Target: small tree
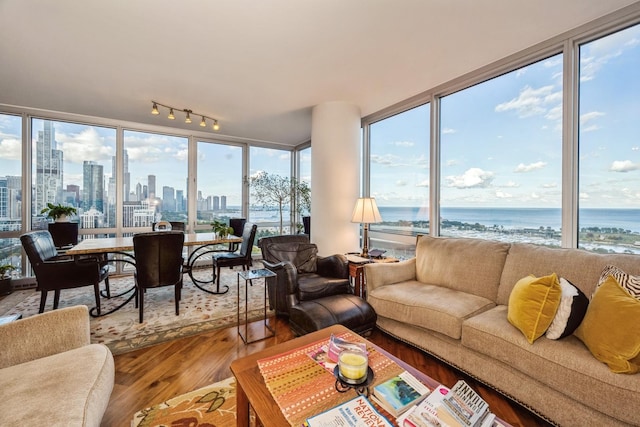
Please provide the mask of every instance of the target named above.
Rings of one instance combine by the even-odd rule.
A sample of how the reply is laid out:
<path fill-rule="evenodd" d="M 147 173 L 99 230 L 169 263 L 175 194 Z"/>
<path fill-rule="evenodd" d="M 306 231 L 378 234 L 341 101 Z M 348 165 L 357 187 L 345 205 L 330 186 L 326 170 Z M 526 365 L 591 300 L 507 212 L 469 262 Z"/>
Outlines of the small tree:
<path fill-rule="evenodd" d="M 280 224 L 279 223 L 280 234 L 283 234 L 283 211 L 285 206 L 291 206 L 293 201 L 297 197 L 298 202 L 297 207 L 297 213 L 302 213 L 304 209 L 310 210 L 310 189 L 307 183 L 296 179 L 283 176 L 262 171 L 251 177 L 250 183 L 253 196 L 258 204 L 268 207 L 277 207 L 279 212 Z"/>

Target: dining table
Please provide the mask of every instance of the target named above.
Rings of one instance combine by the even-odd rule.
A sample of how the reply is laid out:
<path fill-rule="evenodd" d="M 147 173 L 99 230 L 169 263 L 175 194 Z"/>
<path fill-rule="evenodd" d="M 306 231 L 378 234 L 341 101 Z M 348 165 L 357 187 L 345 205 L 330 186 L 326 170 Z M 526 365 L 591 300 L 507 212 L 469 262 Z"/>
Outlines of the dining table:
<path fill-rule="evenodd" d="M 217 295 L 226 293 L 230 289 L 226 284 L 222 291 L 219 282 L 214 290 L 204 287 L 210 284 L 216 283 L 215 270 L 213 267 L 211 280 L 203 280 L 193 277 L 194 264 L 202 257 L 217 252 L 225 251 L 215 246 L 225 244 L 238 244 L 242 242 L 242 238 L 234 235 L 220 236 L 216 233 L 210 232 L 204 233 L 185 233 L 184 246 L 192 249 L 182 270 L 188 274 L 195 287 L 205 292 Z M 65 255 L 72 256 L 98 256 L 105 262 L 122 262 L 135 266 L 133 236 L 119 236 L 112 237 L 85 238 L 76 245 L 66 250 Z M 121 296 L 135 290 L 135 286 L 117 295 L 112 296 L 108 287 L 101 295 L 108 298 Z M 135 296 L 135 291 L 128 299 L 114 309 L 104 313 L 103 315 L 109 314 L 119 309 L 127 303 Z M 118 258 L 109 258 L 109 254 L 121 256 Z"/>

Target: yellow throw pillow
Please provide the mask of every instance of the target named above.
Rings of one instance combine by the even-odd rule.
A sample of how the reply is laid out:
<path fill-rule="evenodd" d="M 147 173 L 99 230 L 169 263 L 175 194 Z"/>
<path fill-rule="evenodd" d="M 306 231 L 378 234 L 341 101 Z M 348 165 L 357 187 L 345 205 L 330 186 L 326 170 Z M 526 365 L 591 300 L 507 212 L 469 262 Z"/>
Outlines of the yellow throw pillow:
<path fill-rule="evenodd" d="M 508 306 L 508 321 L 521 331 L 527 339 L 531 343 L 544 334 L 553 320 L 561 299 L 561 287 L 557 275 L 554 273 L 550 275 L 538 278 L 532 275 L 519 280 L 514 287 L 510 295 Z"/>
<path fill-rule="evenodd" d="M 620 286 L 613 276 L 609 276 L 596 291 L 589 305 L 584 319 L 574 334 L 585 344 L 596 359 L 608 365 L 611 370 L 616 373 L 637 373 L 640 369 L 640 301 L 632 296 Z"/>

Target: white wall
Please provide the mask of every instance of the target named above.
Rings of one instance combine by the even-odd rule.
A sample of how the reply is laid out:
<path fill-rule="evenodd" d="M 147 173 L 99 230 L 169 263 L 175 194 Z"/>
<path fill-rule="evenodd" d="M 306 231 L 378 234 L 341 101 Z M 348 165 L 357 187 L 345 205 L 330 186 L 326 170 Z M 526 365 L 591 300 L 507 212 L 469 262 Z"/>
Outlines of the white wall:
<path fill-rule="evenodd" d="M 361 159 L 360 108 L 347 102 L 336 101 L 321 104 L 314 107 L 312 113 L 312 124 L 311 143 L 313 148 L 311 171 L 311 242 L 317 244 L 319 254 L 324 256 L 339 253 L 359 251 L 359 224 L 350 223 L 355 203 L 360 193 L 359 186 Z"/>

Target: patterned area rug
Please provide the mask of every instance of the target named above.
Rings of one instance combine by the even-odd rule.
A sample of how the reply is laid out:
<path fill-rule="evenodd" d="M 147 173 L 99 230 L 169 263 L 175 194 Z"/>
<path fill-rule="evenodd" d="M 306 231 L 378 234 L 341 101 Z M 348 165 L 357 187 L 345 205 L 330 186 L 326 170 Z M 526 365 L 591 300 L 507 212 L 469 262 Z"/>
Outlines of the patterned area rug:
<path fill-rule="evenodd" d="M 132 423 L 132 427 L 155 427 L 178 426 L 201 427 L 231 427 L 236 425 L 236 406 L 235 379 L 231 377 L 219 382 L 185 394 L 177 396 L 167 401 L 142 410 L 135 414 Z"/>
<path fill-rule="evenodd" d="M 138 311 L 132 299 L 117 311 L 99 318 L 91 318 L 91 342 L 106 344 L 115 355 L 170 340 L 237 324 L 237 273 L 242 267 L 232 270 L 224 268 L 221 274 L 221 290 L 225 285 L 229 287 L 228 293 L 220 295 L 211 295 L 195 287 L 185 273 L 180 306 L 179 315 L 175 316 L 174 287 L 165 287 L 147 290 L 144 300 L 144 323 L 138 323 Z M 33 290 L 22 290 L 13 294 L 24 293 L 24 298 L 12 294 L 12 298 L 20 300 L 17 304 L 1 315 L 20 314 L 25 318 L 38 313 L 40 297 L 40 293 Z M 62 290 L 60 300 L 59 308 L 82 304 L 91 308 L 96 306 L 92 288 L 88 286 L 81 288 Z M 264 300 L 264 280 L 257 280 L 248 289 L 249 312 L 248 317 L 249 321 L 257 319 L 263 314 Z M 111 294 L 116 295 L 133 286 L 133 276 L 127 276 L 118 278 L 110 278 Z M 102 298 L 101 303 L 103 313 L 121 305 L 132 293 L 120 297 Z M 212 274 L 210 269 L 202 269 L 193 275 L 202 281 Z M 45 312 L 53 309 L 53 292 L 49 292 Z M 244 311 L 244 282 L 241 278 L 240 307 Z M 214 285 L 208 285 L 206 289 L 213 289 Z"/>

